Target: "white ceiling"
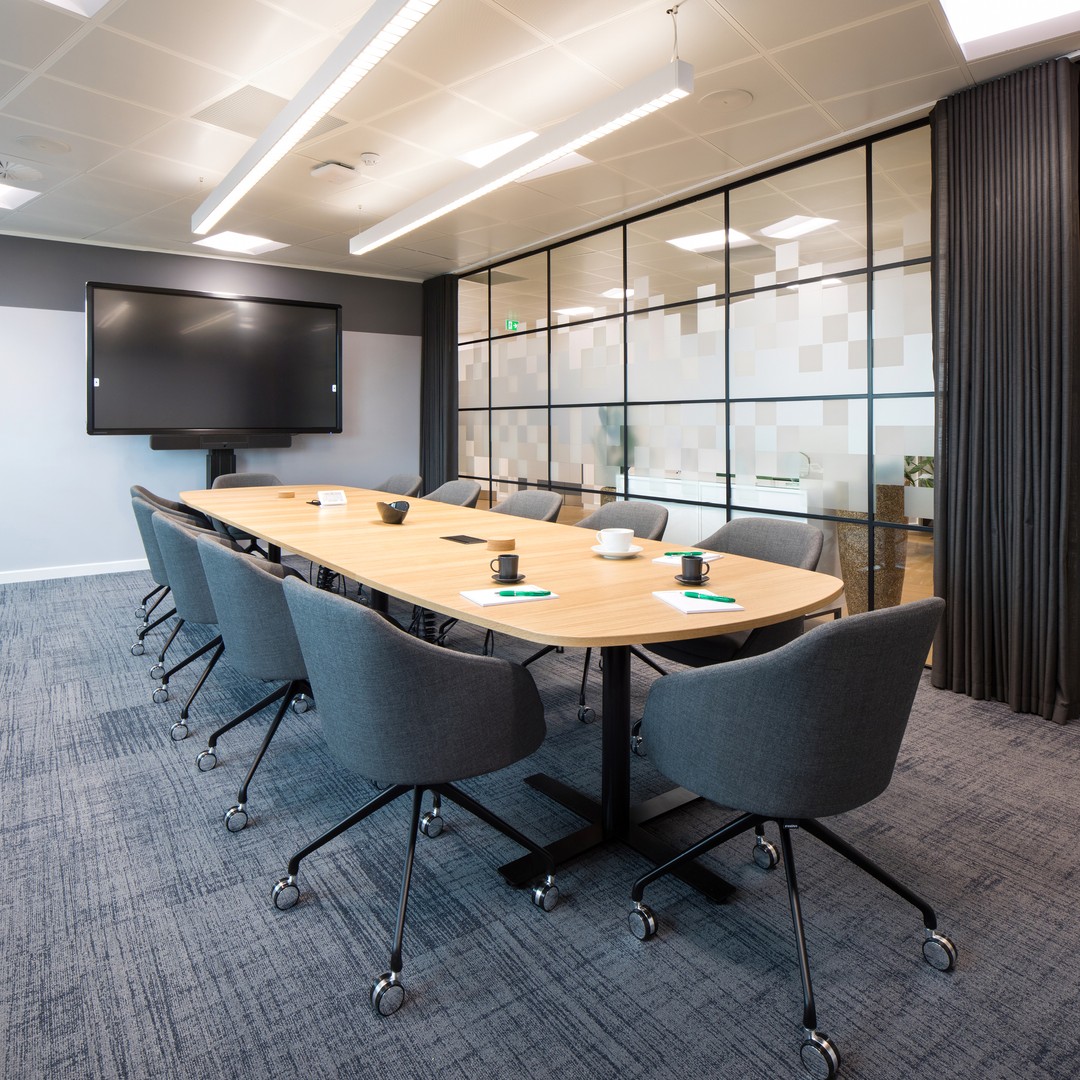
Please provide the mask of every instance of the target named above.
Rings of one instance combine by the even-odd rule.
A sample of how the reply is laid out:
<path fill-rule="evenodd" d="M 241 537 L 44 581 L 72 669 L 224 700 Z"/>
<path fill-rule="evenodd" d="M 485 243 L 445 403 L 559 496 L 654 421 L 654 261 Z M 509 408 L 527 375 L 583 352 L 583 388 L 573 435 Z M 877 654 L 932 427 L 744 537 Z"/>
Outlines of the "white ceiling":
<path fill-rule="evenodd" d="M 1080 32 L 967 63 L 936 0 L 683 0 L 677 18 L 679 56 L 695 67 L 695 94 L 586 148 L 589 163 L 499 191 L 363 257 L 348 255 L 351 236 L 470 170 L 456 155 L 527 129 L 542 130 L 668 63 L 673 50 L 672 0 L 443 0 L 417 29 L 225 218 L 218 228 L 259 235 L 290 245 L 249 261 L 417 280 L 471 268 L 805 155 L 925 114 L 939 97 L 994 76 L 1080 48 Z M 18 210 L 0 210 L 0 232 L 193 255 L 192 213 L 284 102 L 294 95 L 370 4 L 363 0 L 111 0 L 90 20 L 35 0 L 0 0 L 0 173 L 6 165 L 11 184 L 44 192 Z M 356 166 L 352 179 L 339 185 L 310 177 L 311 168 L 328 160 Z M 381 155 L 372 168 L 359 163 L 366 150 Z"/>

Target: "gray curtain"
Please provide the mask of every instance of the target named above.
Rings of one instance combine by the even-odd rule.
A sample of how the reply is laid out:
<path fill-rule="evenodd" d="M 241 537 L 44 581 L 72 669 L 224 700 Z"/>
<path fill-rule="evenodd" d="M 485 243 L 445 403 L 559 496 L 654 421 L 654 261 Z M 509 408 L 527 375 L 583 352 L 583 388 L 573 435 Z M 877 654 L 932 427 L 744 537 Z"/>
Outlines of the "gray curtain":
<path fill-rule="evenodd" d="M 425 492 L 430 492 L 448 480 L 457 478 L 458 470 L 458 312 L 457 277 L 445 275 L 424 281 L 422 289 L 421 420 L 420 466 Z"/>
<path fill-rule="evenodd" d="M 934 647 L 933 684 L 978 698 L 1006 701 L 1015 711 L 1034 713 L 1061 723 L 1080 715 L 1080 493 L 1080 412 L 1075 372 L 1080 334 L 1080 218 L 1078 73 L 1073 63 L 1059 59 L 980 85 L 939 102 L 932 115 L 934 163 L 934 341 L 938 418 L 935 506 L 935 590 L 948 604 Z"/>

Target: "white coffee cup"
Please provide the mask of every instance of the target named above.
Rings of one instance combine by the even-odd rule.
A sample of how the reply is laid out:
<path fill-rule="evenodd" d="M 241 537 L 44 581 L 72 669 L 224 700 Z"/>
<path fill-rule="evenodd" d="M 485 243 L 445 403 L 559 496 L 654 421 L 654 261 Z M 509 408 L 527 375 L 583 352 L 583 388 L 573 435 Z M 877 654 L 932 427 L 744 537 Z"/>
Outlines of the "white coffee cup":
<path fill-rule="evenodd" d="M 629 552 L 634 535 L 633 529 L 624 528 L 608 528 L 599 531 L 596 535 L 599 546 L 608 552 Z"/>

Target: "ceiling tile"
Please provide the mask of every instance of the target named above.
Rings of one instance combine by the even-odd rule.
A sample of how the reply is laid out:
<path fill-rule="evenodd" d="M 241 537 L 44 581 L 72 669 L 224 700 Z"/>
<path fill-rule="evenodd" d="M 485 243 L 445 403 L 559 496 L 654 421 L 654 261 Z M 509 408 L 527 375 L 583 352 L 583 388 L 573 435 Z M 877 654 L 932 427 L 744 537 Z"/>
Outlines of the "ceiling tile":
<path fill-rule="evenodd" d="M 568 52 L 616 81 L 618 85 L 625 85 L 670 62 L 674 38 L 671 17 L 664 14 L 663 5 L 649 4 L 566 40 L 563 45 Z M 753 49 L 732 26 L 711 7 L 699 1 L 681 6 L 678 16 L 679 56 L 701 72 L 728 65 L 753 55 Z"/>
<path fill-rule="evenodd" d="M 629 5 L 626 0 L 591 0 L 586 4 L 579 3 L 562 5 L 545 0 L 493 0 L 493 3 L 548 37 L 556 39 L 579 34 L 583 31 L 624 15 Z M 647 7 L 653 13 L 656 5 L 650 2 Z"/>
<path fill-rule="evenodd" d="M 46 164 L 66 175 L 92 168 L 118 152 L 116 146 L 10 116 L 0 114 L 0 153 L 17 157 L 41 164 Z M 34 145 L 34 140 L 42 140 L 45 146 L 60 142 L 70 148 L 67 152 L 56 152 Z"/>
<path fill-rule="evenodd" d="M 841 129 L 820 114 L 816 108 L 806 107 L 744 124 L 704 134 L 702 138 L 745 165 L 751 165 L 789 156 L 800 148 L 809 147 L 837 136 Z M 801 141 L 798 147 L 793 146 L 792 134 L 796 130 Z"/>
<path fill-rule="evenodd" d="M 27 69 L 4 63 L 0 63 L 0 99 L 7 95 L 14 87 L 30 74 Z"/>
<path fill-rule="evenodd" d="M 84 174 L 68 181 L 54 193 L 57 201 L 68 200 L 75 204 L 118 212 L 129 218 L 156 211 L 175 201 L 175 195 L 90 174 Z"/>
<path fill-rule="evenodd" d="M 475 77 L 477 73 L 503 66 L 515 58 L 545 46 L 546 42 L 528 29 L 482 0 L 454 0 L 438 4 L 395 49 L 393 55 L 394 63 L 446 86 Z"/>
<path fill-rule="evenodd" d="M 52 65 L 49 75 L 98 92 L 141 103 L 171 113 L 187 113 L 225 92 L 235 82 L 227 76 L 179 58 L 165 51 L 122 36 L 103 28 L 96 28 L 86 35 Z"/>
<path fill-rule="evenodd" d="M 770 0 L 766 5 L 757 0 L 719 0 L 719 4 L 732 20 L 744 29 L 768 50 L 811 37 L 819 37 L 849 24 L 866 21 L 911 5 L 911 0 L 814 0 L 813 4 L 802 0 Z"/>
<path fill-rule="evenodd" d="M 121 145 L 140 138 L 166 122 L 167 118 L 161 113 L 50 79 L 46 77 L 40 77 L 13 98 L 5 112 L 22 119 L 45 124 L 60 121 L 61 129 Z"/>
<path fill-rule="evenodd" d="M 176 197 L 196 193 L 204 189 L 206 178 L 205 171 L 197 166 L 182 162 L 136 151 L 123 151 L 115 154 L 101 165 L 91 170 L 87 175 L 140 186 L 149 190 L 164 193 Z"/>
<path fill-rule="evenodd" d="M 926 6 L 919 6 L 838 32 L 826 38 L 790 47 L 774 54 L 775 59 L 798 84 L 817 98 L 832 98 L 956 67 L 955 55 L 939 24 Z"/>
<path fill-rule="evenodd" d="M 137 150 L 189 163 L 197 167 L 210 170 L 222 175 L 236 163 L 254 140 L 222 128 L 194 121 L 177 120 L 167 123 L 137 143 Z"/>
<path fill-rule="evenodd" d="M 951 73 L 937 73 L 916 79 L 825 102 L 822 107 L 835 119 L 840 130 L 857 129 L 889 117 L 924 115 L 936 100 L 949 94 L 955 86 L 955 75 Z"/>
<path fill-rule="evenodd" d="M 271 58 L 278 58 L 309 47 L 325 35 L 310 24 L 276 11 L 257 0 L 186 0 L 182 3 L 150 2 L 124 3 L 104 20 L 108 26 L 203 64 L 237 75 L 259 70 Z M 332 43 L 328 42 L 327 55 L 332 49 Z"/>
<path fill-rule="evenodd" d="M 0 17 L 0 60 L 33 69 L 43 62 L 70 37 L 79 33 L 85 25 L 85 20 L 56 8 L 28 0 L 4 0 Z"/>
<path fill-rule="evenodd" d="M 335 106 L 334 114 L 348 120 L 365 124 L 400 107 L 432 96 L 436 89 L 432 82 L 387 61 L 379 65 L 362 80 L 354 90 Z"/>
<path fill-rule="evenodd" d="M 434 98 L 402 107 L 384 115 L 372 127 L 424 148 L 453 157 L 470 149 L 496 141 L 507 134 L 507 122 L 490 110 L 463 99 L 454 94 L 445 94 Z"/>
<path fill-rule="evenodd" d="M 672 193 L 688 187 L 696 182 L 722 176 L 740 164 L 702 139 L 687 139 L 678 143 L 624 156 L 606 163 L 613 169 L 637 182 Z"/>

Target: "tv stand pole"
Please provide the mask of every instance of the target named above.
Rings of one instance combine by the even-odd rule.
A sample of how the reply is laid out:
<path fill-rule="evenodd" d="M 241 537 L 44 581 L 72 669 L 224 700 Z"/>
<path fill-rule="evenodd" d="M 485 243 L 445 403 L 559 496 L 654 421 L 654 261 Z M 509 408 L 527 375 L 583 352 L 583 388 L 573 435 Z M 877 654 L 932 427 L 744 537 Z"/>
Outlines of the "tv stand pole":
<path fill-rule="evenodd" d="M 218 476 L 236 472 L 236 457 L 233 449 L 210 449 L 207 451 L 206 466 L 207 489 L 211 487 Z"/>

